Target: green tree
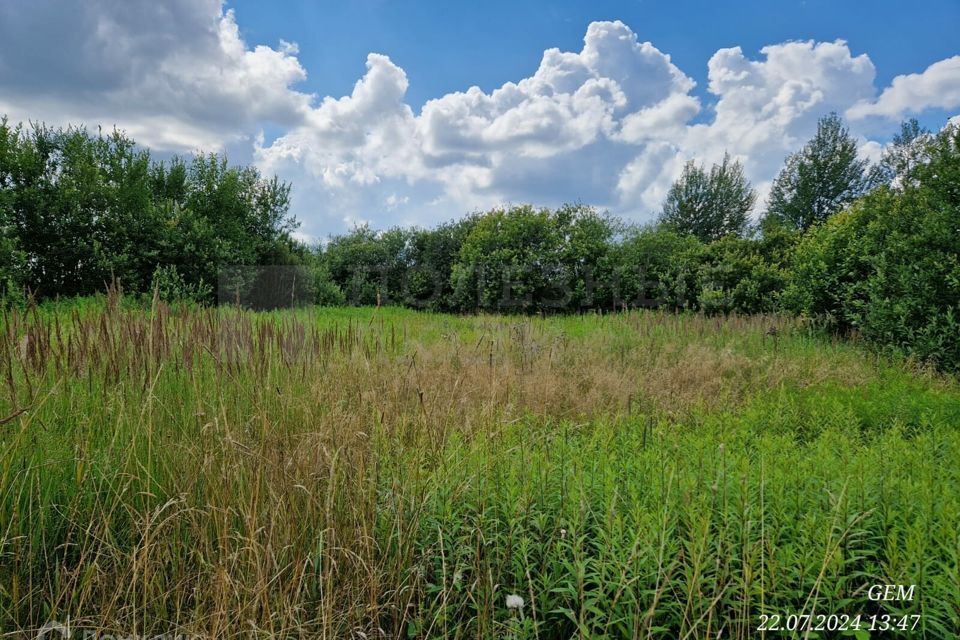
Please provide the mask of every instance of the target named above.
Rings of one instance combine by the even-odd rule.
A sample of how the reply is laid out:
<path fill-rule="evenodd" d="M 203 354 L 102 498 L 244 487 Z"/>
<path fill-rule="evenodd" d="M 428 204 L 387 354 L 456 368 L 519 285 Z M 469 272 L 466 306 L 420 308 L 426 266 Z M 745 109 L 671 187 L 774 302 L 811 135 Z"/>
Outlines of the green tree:
<path fill-rule="evenodd" d="M 449 310 L 455 308 L 454 291 L 451 279 L 454 265 L 458 260 L 461 247 L 475 225 L 478 216 L 470 215 L 460 220 L 448 222 L 431 229 L 416 229 L 411 232 L 408 253 L 408 268 L 404 282 L 403 292 L 404 304 L 415 307 L 436 310 Z"/>
<path fill-rule="evenodd" d="M 0 281 L 28 286 L 41 297 L 85 295 L 100 291 L 115 277 L 129 293 L 149 290 L 158 266 L 173 265 L 185 285 L 194 291 L 211 291 L 220 270 L 227 265 L 276 264 L 280 261 L 295 260 L 304 252 L 290 236 L 297 222 L 288 215 L 289 185 L 263 177 L 252 167 L 231 167 L 222 156 L 200 155 L 187 162 L 177 159 L 167 163 L 152 162 L 150 154 L 121 132 L 91 134 L 82 128 L 53 129 L 42 124 L 12 127 L 4 119 L 0 125 L 0 264 Z"/>
<path fill-rule="evenodd" d="M 918 168 L 929 160 L 928 151 L 930 145 L 933 141 L 933 137 L 928 129 L 922 126 L 913 118 L 901 123 L 901 128 L 884 151 L 877 169 L 878 181 L 897 188 L 902 188 L 908 184 L 915 184 L 915 175 Z"/>
<path fill-rule="evenodd" d="M 613 246 L 617 235 L 623 231 L 623 222 L 605 212 L 599 212 L 589 206 L 578 203 L 564 205 L 555 211 L 554 218 L 561 244 L 560 259 L 563 275 L 566 279 L 565 287 L 570 291 L 566 310 L 576 310 L 588 308 L 609 308 L 614 304 L 615 292 L 612 286 L 614 273 Z"/>
<path fill-rule="evenodd" d="M 570 284 L 562 253 L 562 235 L 559 231 L 556 218 L 549 209 L 536 209 L 528 204 L 507 209 L 496 209 L 479 216 L 469 234 L 464 241 L 451 274 L 455 302 L 460 309 L 523 312 L 565 309 L 570 303 Z"/>
<path fill-rule="evenodd" d="M 145 268 L 142 263 L 150 260 L 151 244 L 140 233 L 140 226 L 149 219 L 150 195 L 147 173 L 149 154 L 134 149 L 134 143 L 119 133 L 91 136 L 83 129 L 72 128 L 55 130 L 38 123 L 29 129 L 19 128 L 7 139 L 8 152 L 4 154 L 0 171 L 6 184 L 4 200 L 8 223 L 16 237 L 16 244 L 26 257 L 25 282 L 41 296 L 82 295 L 101 290 L 113 276 L 139 283 L 148 282 L 153 268 Z"/>
<path fill-rule="evenodd" d="M 699 294 L 698 275 L 705 245 L 692 235 L 681 235 L 671 230 L 660 227 L 644 227 L 628 231 L 623 241 L 613 249 L 613 287 L 615 291 L 614 307 L 664 307 L 672 309 L 692 308 L 696 306 Z"/>
<path fill-rule="evenodd" d="M 699 294 L 698 307 L 706 313 L 771 313 L 780 307 L 780 298 L 787 282 L 791 249 L 796 234 L 781 233 L 768 235 L 755 239 L 727 237 L 707 245 L 703 253 L 698 275 Z"/>
<path fill-rule="evenodd" d="M 232 266 L 285 264 L 295 245 L 290 235 L 298 223 L 288 214 L 290 185 L 273 178 L 263 178 L 255 167 L 230 167 L 226 158 L 215 154 L 202 154 L 192 158 L 189 163 L 176 160 L 163 171 L 157 168 L 152 175 L 153 184 L 159 191 L 157 198 L 162 206 L 166 236 L 163 240 L 165 249 L 160 256 L 160 263 L 177 265 L 190 285 L 217 284 L 221 270 Z"/>
<path fill-rule="evenodd" d="M 777 224 L 805 231 L 816 223 L 820 223 L 867 192 L 872 183 L 867 171 L 868 161 L 858 158 L 856 143 L 838 115 L 833 113 L 819 120 L 816 135 L 800 151 L 789 156 L 784 167 L 774 181 L 768 201 L 767 217 Z"/>
<path fill-rule="evenodd" d="M 356 226 L 349 233 L 331 238 L 321 253 L 321 261 L 332 280 L 341 290 L 349 303 L 361 305 L 388 304 L 399 304 L 403 302 L 404 280 L 407 274 L 409 241 L 410 232 L 396 227 L 380 233 L 366 225 Z"/>
<path fill-rule="evenodd" d="M 6 301 L 18 299 L 22 296 L 22 287 L 25 282 L 25 255 L 19 248 L 18 238 L 16 233 L 14 208 L 14 179 L 13 170 L 19 135 L 19 129 L 10 127 L 6 118 L 1 118 L 0 123 L 0 307 Z"/>
<path fill-rule="evenodd" d="M 945 369 L 960 370 L 960 224 L 960 131 L 960 127 L 948 127 L 926 146 L 927 162 L 916 167 L 915 179 L 897 190 L 882 186 L 804 237 L 797 250 L 790 283 L 784 295 L 785 305 L 793 311 L 826 318 L 830 326 L 840 331 L 855 330 L 873 343 L 898 349 Z"/>
<path fill-rule="evenodd" d="M 686 164 L 680 177 L 674 182 L 667 196 L 660 219 L 661 224 L 678 233 L 692 235 L 705 243 L 730 235 L 742 235 L 746 230 L 749 213 L 756 201 L 756 194 L 744 175 L 742 165 L 725 154 L 723 161 L 712 166 L 709 172 L 691 161 Z"/>

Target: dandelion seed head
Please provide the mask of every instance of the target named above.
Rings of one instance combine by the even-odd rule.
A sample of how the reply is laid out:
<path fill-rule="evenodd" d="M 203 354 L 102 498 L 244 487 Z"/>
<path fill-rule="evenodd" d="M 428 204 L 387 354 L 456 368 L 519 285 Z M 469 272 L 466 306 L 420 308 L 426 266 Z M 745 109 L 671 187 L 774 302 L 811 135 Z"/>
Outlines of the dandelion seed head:
<path fill-rule="evenodd" d="M 521 609 L 524 605 L 524 601 L 522 597 L 518 595 L 512 594 L 506 595 L 506 607 L 509 609 Z"/>

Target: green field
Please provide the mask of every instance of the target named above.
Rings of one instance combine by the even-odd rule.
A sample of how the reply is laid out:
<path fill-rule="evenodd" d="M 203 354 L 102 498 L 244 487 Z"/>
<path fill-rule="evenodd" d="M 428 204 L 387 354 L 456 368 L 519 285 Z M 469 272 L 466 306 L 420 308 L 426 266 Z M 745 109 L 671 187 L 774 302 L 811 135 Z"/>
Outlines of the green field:
<path fill-rule="evenodd" d="M 389 308 L 318 308 L 257 314 L 230 309 L 142 308 L 114 297 L 5 313 L 0 335 L 0 629 L 27 638 L 51 619 L 124 636 L 182 633 L 214 638 L 714 638 L 803 637 L 794 633 L 758 631 L 764 615 L 863 615 L 862 631 L 848 637 L 956 638 L 960 623 L 960 383 L 823 334 L 795 319 L 771 316 L 729 317 L 643 312 L 557 317 L 452 316 Z M 866 632 L 870 615 L 921 616 L 914 631 Z M 911 601 L 872 601 L 867 592 L 875 584 L 916 585 Z M 523 598 L 520 608 L 507 608 L 507 596 Z M 844 637 L 825 630 L 807 637 Z"/>

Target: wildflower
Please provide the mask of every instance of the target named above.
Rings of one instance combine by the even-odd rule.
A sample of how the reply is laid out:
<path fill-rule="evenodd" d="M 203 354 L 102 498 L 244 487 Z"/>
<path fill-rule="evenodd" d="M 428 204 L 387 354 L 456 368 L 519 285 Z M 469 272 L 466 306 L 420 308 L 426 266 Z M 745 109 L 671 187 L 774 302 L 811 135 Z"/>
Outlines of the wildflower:
<path fill-rule="evenodd" d="M 523 598 L 520 595 L 511 594 L 506 596 L 506 607 L 509 609 L 522 609 L 524 602 Z"/>

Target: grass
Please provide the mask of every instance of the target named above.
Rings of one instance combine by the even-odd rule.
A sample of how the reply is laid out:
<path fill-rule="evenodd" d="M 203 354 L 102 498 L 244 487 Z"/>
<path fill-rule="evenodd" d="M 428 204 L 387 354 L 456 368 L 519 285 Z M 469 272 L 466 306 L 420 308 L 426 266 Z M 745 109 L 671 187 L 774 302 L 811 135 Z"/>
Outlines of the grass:
<path fill-rule="evenodd" d="M 0 629 L 11 637 L 32 637 L 45 621 L 70 619 L 72 626 L 120 635 L 178 633 L 207 637 L 434 638 L 724 638 L 781 637 L 756 631 L 763 613 L 921 614 L 915 633 L 888 632 L 882 637 L 954 638 L 960 628 L 960 384 L 822 335 L 796 320 L 777 317 L 712 318 L 647 312 L 543 318 L 444 316 L 397 309 L 312 309 L 255 314 L 231 309 L 138 308 L 113 297 L 5 314 L 0 344 Z M 865 597 L 871 584 L 916 584 L 914 601 L 874 602 Z M 522 608 L 507 609 L 506 595 L 523 597 Z"/>

